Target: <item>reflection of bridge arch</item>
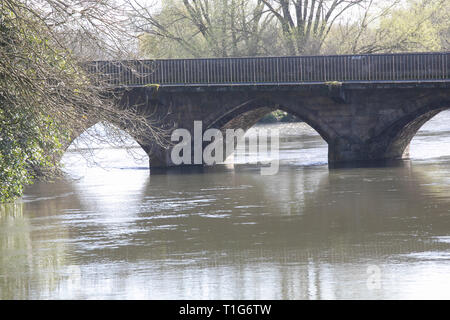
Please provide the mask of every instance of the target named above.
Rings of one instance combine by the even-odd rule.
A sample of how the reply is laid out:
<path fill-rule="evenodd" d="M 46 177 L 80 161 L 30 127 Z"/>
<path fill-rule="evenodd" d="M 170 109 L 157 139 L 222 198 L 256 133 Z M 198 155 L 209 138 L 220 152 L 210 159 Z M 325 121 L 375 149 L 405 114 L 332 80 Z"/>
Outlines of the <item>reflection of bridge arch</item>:
<path fill-rule="evenodd" d="M 342 268 L 349 268 L 348 262 L 379 258 L 381 262 L 388 257 L 448 249 L 448 244 L 440 243 L 428 236 L 448 234 L 450 220 L 442 218 L 448 207 L 448 179 L 429 166 L 412 167 L 364 171 L 364 178 L 353 170 L 329 172 L 325 169 L 307 168 L 310 181 L 318 182 L 305 195 L 304 201 L 298 202 L 297 191 L 307 186 L 301 177 L 288 173 L 282 177 L 229 172 L 222 175 L 187 175 L 182 179 L 177 175 L 163 175 L 143 178 L 138 184 L 140 190 L 126 211 L 118 205 L 101 206 L 105 215 L 98 215 L 99 209 L 91 192 L 82 184 L 78 187 L 54 185 L 55 195 L 69 195 L 26 203 L 24 208 L 32 214 L 23 215 L 28 221 L 39 211 L 55 208 L 51 213 L 62 212 L 73 215 L 75 209 L 82 209 L 78 218 L 69 223 L 67 219 L 51 219 L 57 232 L 48 232 L 48 228 L 23 228 L 23 219 L 0 220 L 0 224 L 17 225 L 16 231 L 20 233 L 19 247 L 6 248 L 8 241 L 0 241 L 0 250 L 14 254 L 25 252 L 30 255 L 34 273 L 20 272 L 20 290 L 28 295 L 30 275 L 35 279 L 49 279 L 51 284 L 60 283 L 58 278 L 50 279 L 40 263 L 43 253 L 47 256 L 54 254 L 58 258 L 69 255 L 82 265 L 97 264 L 99 254 L 103 260 L 117 263 L 124 284 L 137 284 L 132 271 L 141 266 L 144 258 L 147 262 L 142 270 L 151 286 L 148 293 L 169 294 L 168 290 L 159 291 L 154 288 L 173 288 L 174 282 L 178 285 L 177 290 L 191 290 L 191 283 L 178 274 L 191 274 L 196 263 L 201 263 L 203 269 L 211 266 L 205 283 L 212 279 L 222 287 L 229 283 L 230 272 L 254 269 L 264 263 L 265 271 L 278 272 L 280 282 L 269 281 L 271 288 L 293 289 L 295 293 L 307 297 L 309 289 L 324 290 L 325 297 L 329 289 L 324 288 L 325 277 L 334 277 L 332 288 L 341 288 Z M 69 232 L 70 238 L 82 240 L 88 235 L 95 235 L 94 245 L 104 242 L 116 244 L 107 249 L 79 247 L 75 251 L 72 246 L 83 245 L 85 241 L 77 241 L 60 251 L 55 245 L 54 236 L 61 236 L 61 232 Z M 29 249 L 29 241 L 22 241 L 36 235 L 46 247 Z M 386 188 L 386 177 L 393 178 L 392 185 L 398 198 L 385 202 L 391 193 Z M 114 232 L 111 222 L 118 223 L 125 234 Z M 89 277 L 100 280 L 103 273 L 90 273 Z M 58 268 L 64 268 L 69 261 L 58 260 Z M 240 290 L 251 283 L 237 281 Z M 412 233 L 417 240 L 401 241 Z M 33 281 L 34 285 L 46 285 L 47 281 Z M 224 211 L 225 205 L 231 206 L 233 213 Z M 170 270 L 166 268 L 168 257 L 172 263 Z M 280 197 L 281 188 L 289 188 L 282 193 L 288 197 Z M 30 187 L 37 191 L 44 190 L 37 185 Z M 278 184 L 272 183 L 266 179 L 277 179 Z M 433 226 L 431 234 L 424 226 Z M 310 282 L 308 270 L 314 273 Z M 357 195 L 348 194 L 349 190 L 356 191 Z M 291 288 L 292 283 L 298 283 L 299 287 Z M 163 271 L 156 274 L 153 267 Z M 114 221 L 125 215 L 127 219 Z M 316 266 L 313 271 L 306 266 Z M 388 236 L 392 230 L 394 239 Z M 411 224 L 403 222 L 408 218 Z"/>

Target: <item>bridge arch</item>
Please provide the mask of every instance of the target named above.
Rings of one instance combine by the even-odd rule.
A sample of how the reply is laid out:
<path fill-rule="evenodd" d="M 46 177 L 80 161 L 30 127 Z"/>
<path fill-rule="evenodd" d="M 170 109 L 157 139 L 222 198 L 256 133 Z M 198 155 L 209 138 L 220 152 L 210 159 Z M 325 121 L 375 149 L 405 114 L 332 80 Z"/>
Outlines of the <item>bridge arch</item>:
<path fill-rule="evenodd" d="M 449 108 L 442 111 L 424 124 L 414 136 L 408 148 L 407 147 L 408 154 L 406 154 L 411 160 L 419 160 L 443 158 L 448 158 L 450 155 L 450 129 L 449 125 L 450 121 L 450 108 Z"/>
<path fill-rule="evenodd" d="M 328 133 L 322 129 L 321 123 L 316 122 L 310 114 L 308 108 L 303 108 L 297 104 L 294 105 L 295 109 L 289 107 L 289 105 L 280 104 L 265 98 L 257 98 L 245 103 L 230 109 L 219 116 L 208 124 L 205 129 L 213 128 L 221 130 L 224 136 L 227 129 L 242 129 L 245 133 L 256 124 L 265 116 L 273 111 L 280 110 L 294 116 L 305 124 L 308 129 L 303 133 L 299 133 L 298 137 L 304 134 L 320 141 L 317 147 L 318 152 L 314 154 L 314 157 L 320 156 L 320 160 L 328 158 L 328 152 L 323 150 L 323 144 L 327 145 Z M 305 154 L 309 151 L 305 150 L 296 155 L 296 160 L 292 158 L 288 161 L 300 161 L 307 159 L 307 163 L 313 161 L 310 154 Z M 224 146 L 223 154 L 225 159 L 229 159 L 234 154 Z M 295 148 L 304 149 L 303 141 L 298 140 Z M 290 136 L 287 141 L 293 142 L 296 137 Z M 282 137 L 281 142 L 285 139 Z M 236 151 L 237 145 L 234 146 Z M 313 162 L 316 162 L 316 157 Z"/>
<path fill-rule="evenodd" d="M 281 110 L 286 112 L 295 116 L 315 130 L 327 143 L 330 137 L 330 136 L 320 123 L 312 116 L 307 108 L 290 108 L 289 105 L 279 104 L 272 100 L 264 98 L 257 98 L 233 108 L 232 108 L 215 119 L 208 124 L 206 129 L 211 128 L 216 128 L 222 130 L 232 128 L 236 129 L 241 128 L 246 131 L 254 125 L 267 114 L 276 110 Z"/>
<path fill-rule="evenodd" d="M 389 143 L 386 150 L 386 158 L 391 159 L 401 159 L 409 156 L 409 146 L 412 140 L 423 125 L 443 111 L 450 108 L 450 99 L 437 99 L 426 103 L 424 106 L 417 108 L 406 114 L 390 125 L 384 133 L 385 138 L 387 136 L 389 140 Z"/>
<path fill-rule="evenodd" d="M 222 130 L 240 128 L 247 130 L 267 113 L 279 109 L 294 115 L 315 130 L 328 145 L 328 164 L 367 162 L 402 158 L 404 150 L 421 126 L 440 111 L 448 107 L 450 98 L 447 83 L 409 83 L 342 83 L 271 85 L 233 85 L 207 86 L 203 85 L 177 86 L 162 86 L 158 90 L 147 87 L 138 87 L 126 92 L 122 101 L 124 107 L 138 107 L 150 115 L 156 115 L 157 122 L 170 135 L 176 129 L 186 129 L 192 137 L 198 136 L 198 121 L 202 123 L 201 130 L 205 131 L 211 128 Z M 144 141 L 142 146 L 150 157 L 151 167 L 166 168 L 179 165 L 172 161 L 172 146 L 159 146 L 150 141 Z M 186 165 L 196 164 L 200 161 L 192 161 Z"/>
<path fill-rule="evenodd" d="M 140 148 L 147 154 L 149 153 L 138 140 L 127 132 L 126 128 L 121 128 L 108 122 L 91 120 L 93 121 L 87 121 L 85 126 L 76 130 L 66 142 L 63 147 L 64 152 L 61 156 L 61 161 L 68 151 L 71 151 L 71 147 L 75 147 L 76 150 L 82 153 L 86 150 L 89 150 L 89 154 L 87 157 L 83 156 L 89 164 L 96 157 L 95 149 L 114 148 L 126 148 L 127 152 L 133 148 Z M 132 157 L 136 160 L 140 157 L 145 156 L 139 151 L 131 151 Z"/>

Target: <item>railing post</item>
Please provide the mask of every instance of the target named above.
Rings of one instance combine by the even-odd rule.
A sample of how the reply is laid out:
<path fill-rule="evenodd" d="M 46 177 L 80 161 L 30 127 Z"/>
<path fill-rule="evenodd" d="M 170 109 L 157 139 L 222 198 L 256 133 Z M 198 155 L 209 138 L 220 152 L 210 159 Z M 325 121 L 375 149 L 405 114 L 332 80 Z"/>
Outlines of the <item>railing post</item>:
<path fill-rule="evenodd" d="M 211 60 L 207 59 L 206 61 L 206 65 L 207 79 L 207 83 L 210 84 L 210 76 L 209 61 Z"/>
<path fill-rule="evenodd" d="M 279 57 L 277 57 L 276 60 L 276 83 L 279 84 L 280 82 L 279 66 Z"/>

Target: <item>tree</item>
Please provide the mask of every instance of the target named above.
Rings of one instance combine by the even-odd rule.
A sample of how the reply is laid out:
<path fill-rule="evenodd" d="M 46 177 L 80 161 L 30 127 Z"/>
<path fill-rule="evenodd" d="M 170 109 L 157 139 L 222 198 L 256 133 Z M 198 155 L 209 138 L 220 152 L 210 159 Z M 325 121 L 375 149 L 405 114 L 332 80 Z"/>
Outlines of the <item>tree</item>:
<path fill-rule="evenodd" d="M 44 6 L 36 8 L 36 4 L 18 0 L 3 0 L 0 7 L 0 179 L 0 202 L 10 201 L 21 195 L 24 185 L 31 183 L 35 177 L 53 175 L 59 167 L 59 155 L 63 152 L 62 148 L 74 133 L 86 127 L 86 120 L 97 119 L 111 124 L 110 133 L 116 132 L 125 123 L 134 123 L 131 134 L 135 137 L 145 139 L 158 139 L 158 131 L 147 120 L 146 116 L 130 109 L 118 109 L 115 102 L 117 92 L 111 89 L 96 76 L 92 77 L 85 72 L 80 56 L 75 55 L 61 39 L 67 30 L 76 30 L 82 26 L 85 31 L 90 31 L 93 37 L 102 36 L 102 31 L 113 32 L 115 27 L 108 28 L 105 19 L 101 25 L 94 23 L 98 2 L 86 1 L 74 1 L 72 6 L 56 0 L 48 0 L 41 2 Z M 105 49 L 111 57 L 118 46 L 117 38 L 115 42 L 105 42 Z M 86 17 L 92 24 L 87 24 L 80 15 Z M 77 20 L 72 17 L 79 15 Z"/>
<path fill-rule="evenodd" d="M 285 46 L 289 55 L 315 54 L 319 54 L 328 35 L 333 26 L 337 23 L 344 13 L 347 13 L 354 7 L 363 5 L 368 0 L 262 0 L 270 14 L 274 16 L 280 24 Z"/>
<path fill-rule="evenodd" d="M 140 47 L 148 57 L 211 57 L 273 55 L 295 55 L 332 53 L 365 53 L 411 51 L 425 51 L 446 50 L 449 46 L 450 22 L 450 2 L 445 0 L 270 0 L 173 0 L 163 1 L 159 9 L 146 7 L 135 0 L 129 0 L 132 8 L 130 15 L 134 17 L 135 29 L 142 33 Z"/>
<path fill-rule="evenodd" d="M 431 1 L 431 5 L 434 9 L 431 11 L 430 18 L 431 23 L 436 30 L 440 45 L 440 50 L 445 51 L 450 51 L 450 2 L 443 0 L 435 0 Z"/>
<path fill-rule="evenodd" d="M 400 1 L 394 1 L 381 7 L 374 8 L 375 1 L 371 0 L 360 18 L 347 24 L 342 24 L 331 30 L 331 41 L 327 41 L 326 50 L 331 53 L 350 53 L 354 54 L 367 53 L 431 51 L 448 50 L 448 35 L 450 31 L 450 2 L 443 0 L 409 0 L 405 3 Z"/>
<path fill-rule="evenodd" d="M 267 48 L 273 48 L 274 28 L 273 17 L 264 13 L 264 5 L 262 0 L 251 1 L 247 0 L 170 0 L 162 2 L 160 10 L 143 5 L 140 1 L 128 1 L 134 11 L 131 15 L 134 17 L 135 29 L 141 33 L 141 47 L 147 56 L 156 57 L 218 57 L 241 56 L 257 56 L 268 52 Z"/>

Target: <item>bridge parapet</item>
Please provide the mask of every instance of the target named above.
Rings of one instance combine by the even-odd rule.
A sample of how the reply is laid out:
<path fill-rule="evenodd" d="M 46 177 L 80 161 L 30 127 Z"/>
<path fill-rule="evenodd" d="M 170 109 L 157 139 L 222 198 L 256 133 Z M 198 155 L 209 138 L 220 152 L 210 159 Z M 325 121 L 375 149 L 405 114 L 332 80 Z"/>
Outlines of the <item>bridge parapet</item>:
<path fill-rule="evenodd" d="M 147 60 L 105 61 L 89 62 L 87 66 L 89 73 L 97 74 L 108 84 L 114 86 L 149 86 L 153 85 L 174 86 L 199 85 L 241 85 L 307 83 L 344 82 L 411 81 L 415 82 L 426 81 L 443 81 L 450 80 L 450 52 L 438 52 L 434 53 L 414 53 L 380 54 L 317 56 L 223 58 Z"/>

